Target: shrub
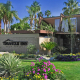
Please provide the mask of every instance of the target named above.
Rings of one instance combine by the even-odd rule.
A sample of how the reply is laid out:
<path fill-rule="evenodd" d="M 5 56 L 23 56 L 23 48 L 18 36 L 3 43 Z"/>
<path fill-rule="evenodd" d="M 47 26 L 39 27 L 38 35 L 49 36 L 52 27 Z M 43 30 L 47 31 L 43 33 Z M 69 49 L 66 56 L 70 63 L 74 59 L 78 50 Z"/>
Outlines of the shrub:
<path fill-rule="evenodd" d="M 30 44 L 30 45 L 27 46 L 27 53 L 31 54 L 35 54 L 37 50 L 35 45 Z"/>
<path fill-rule="evenodd" d="M 54 42 L 45 42 L 40 45 L 48 50 L 50 50 L 54 48 L 57 44 Z"/>
<path fill-rule="evenodd" d="M 80 61 L 80 55 L 72 55 L 66 54 L 68 55 L 64 54 L 66 55 L 59 55 L 55 58 L 59 61 Z"/>
<path fill-rule="evenodd" d="M 53 80 L 58 79 L 62 80 L 66 80 L 63 75 L 62 73 L 64 73 L 60 70 L 55 68 L 54 64 L 50 63 L 50 61 L 42 60 L 41 61 L 42 58 L 43 57 L 39 58 L 39 62 L 34 63 L 32 62 L 31 61 L 31 66 L 28 66 L 27 73 L 26 71 L 25 79 L 30 80 L 28 79 L 35 80 L 42 80 L 40 79 L 44 80 L 48 79 Z M 21 79 L 22 79 L 22 78 L 21 77 Z"/>
<path fill-rule="evenodd" d="M 15 56 L 14 55 L 9 53 L 10 54 L 3 54 L 0 58 L 0 67 L 2 67 L 5 71 L 7 74 L 7 75 L 11 76 L 18 71 L 21 61 Z"/>

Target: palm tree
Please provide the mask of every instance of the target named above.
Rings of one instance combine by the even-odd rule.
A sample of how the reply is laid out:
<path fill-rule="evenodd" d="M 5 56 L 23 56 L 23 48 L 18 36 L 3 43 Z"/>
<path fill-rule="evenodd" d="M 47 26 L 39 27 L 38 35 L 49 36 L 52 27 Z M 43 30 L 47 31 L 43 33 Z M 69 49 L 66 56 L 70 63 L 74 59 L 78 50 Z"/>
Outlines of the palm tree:
<path fill-rule="evenodd" d="M 1 21 L 3 18 L 3 12 L 5 9 L 2 3 L 0 3 L 0 34 L 1 32 Z"/>
<path fill-rule="evenodd" d="M 15 18 L 20 20 L 20 19 L 17 14 L 17 11 L 11 11 L 11 7 L 12 7 L 10 0 L 9 2 L 8 0 L 6 4 L 4 4 L 5 9 L 3 17 L 4 27 L 4 32 L 6 32 L 6 27 L 9 33 L 10 24 L 13 20 L 13 17 L 15 17 Z M 8 26 L 9 23 L 9 28 Z"/>
<path fill-rule="evenodd" d="M 43 17 L 43 13 L 41 12 L 39 12 L 38 15 L 39 18 L 40 16 Z"/>
<path fill-rule="evenodd" d="M 40 10 L 41 9 L 39 3 L 36 1 L 35 0 L 31 6 L 31 10 L 33 11 L 35 24 L 34 25 L 36 29 L 36 24 L 37 20 L 36 17 L 37 19 L 37 14 Z"/>
<path fill-rule="evenodd" d="M 46 10 L 45 12 L 45 16 L 46 14 L 48 18 L 51 14 L 52 13 L 48 10 Z"/>
<path fill-rule="evenodd" d="M 79 14 L 80 8 L 79 10 L 78 2 L 75 0 L 68 0 L 68 2 L 64 2 L 64 4 L 67 6 L 62 9 L 63 10 L 63 14 L 69 16 L 68 19 L 68 24 L 69 30 L 71 33 L 72 29 L 71 31 L 72 26 L 70 18 L 72 18 L 74 14 Z M 73 51 L 73 43 L 72 45 L 73 39 L 72 40 L 73 35 L 72 32 L 71 35 L 71 54 Z"/>
<path fill-rule="evenodd" d="M 78 14 L 79 14 L 80 8 L 79 10 L 78 2 L 75 0 L 68 0 L 68 2 L 64 2 L 64 4 L 67 6 L 62 9 L 63 10 L 63 14 L 70 17 L 68 19 L 69 30 L 71 33 L 70 20 L 71 15 Z"/>
<path fill-rule="evenodd" d="M 30 26 L 31 30 L 32 29 L 33 23 L 33 16 L 34 18 L 33 9 L 35 8 L 27 6 L 26 7 L 27 9 L 25 10 L 27 10 L 29 14 Z"/>
<path fill-rule="evenodd" d="M 10 30 L 10 23 L 14 22 L 13 21 L 13 17 L 17 20 L 22 20 L 18 17 L 17 12 L 18 11 L 8 11 L 8 16 L 7 14 L 8 21 L 7 19 L 9 27 L 8 28 L 8 33 Z"/>

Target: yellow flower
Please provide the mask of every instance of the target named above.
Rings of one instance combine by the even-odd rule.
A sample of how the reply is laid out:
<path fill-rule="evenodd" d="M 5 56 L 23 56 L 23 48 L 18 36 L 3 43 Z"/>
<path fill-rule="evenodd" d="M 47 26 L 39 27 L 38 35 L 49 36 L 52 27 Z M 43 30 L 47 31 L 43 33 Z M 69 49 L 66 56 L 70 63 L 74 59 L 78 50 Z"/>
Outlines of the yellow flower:
<path fill-rule="evenodd" d="M 29 77 L 29 75 L 26 76 Z"/>
<path fill-rule="evenodd" d="M 31 80 L 30 78 L 29 80 Z"/>

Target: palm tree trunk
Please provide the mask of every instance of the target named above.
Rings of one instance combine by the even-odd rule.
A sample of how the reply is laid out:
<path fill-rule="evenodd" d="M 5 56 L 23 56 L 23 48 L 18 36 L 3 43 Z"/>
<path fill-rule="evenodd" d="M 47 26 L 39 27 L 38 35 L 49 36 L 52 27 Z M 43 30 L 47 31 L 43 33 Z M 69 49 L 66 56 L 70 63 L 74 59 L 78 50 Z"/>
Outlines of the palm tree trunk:
<path fill-rule="evenodd" d="M 8 32 L 8 23 L 6 23 L 6 32 Z"/>
<path fill-rule="evenodd" d="M 6 32 L 6 23 L 4 23 L 4 32 Z"/>
<path fill-rule="evenodd" d="M 35 15 L 35 29 L 36 27 L 36 13 Z"/>
<path fill-rule="evenodd" d="M 10 20 L 9 23 L 8 32 L 10 32 Z"/>
<path fill-rule="evenodd" d="M 1 19 L 0 21 L 0 34 L 1 32 Z"/>

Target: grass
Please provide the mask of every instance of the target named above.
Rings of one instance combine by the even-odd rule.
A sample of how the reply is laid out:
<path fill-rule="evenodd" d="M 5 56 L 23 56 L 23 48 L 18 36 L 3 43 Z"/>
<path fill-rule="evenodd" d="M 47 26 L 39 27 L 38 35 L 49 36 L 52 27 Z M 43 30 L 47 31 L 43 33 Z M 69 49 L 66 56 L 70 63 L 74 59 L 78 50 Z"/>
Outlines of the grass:
<path fill-rule="evenodd" d="M 80 80 L 80 61 L 75 61 L 71 62 L 73 61 L 68 62 L 58 61 L 55 61 L 50 63 L 53 63 L 56 67 L 56 69 L 58 69 L 62 70 L 65 75 L 67 80 Z M 25 66 L 32 64 L 30 63 L 33 62 L 34 62 L 35 64 L 36 60 L 22 60 L 22 65 Z"/>

